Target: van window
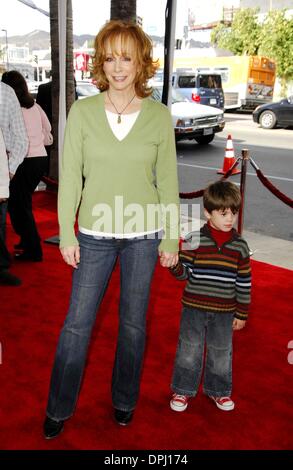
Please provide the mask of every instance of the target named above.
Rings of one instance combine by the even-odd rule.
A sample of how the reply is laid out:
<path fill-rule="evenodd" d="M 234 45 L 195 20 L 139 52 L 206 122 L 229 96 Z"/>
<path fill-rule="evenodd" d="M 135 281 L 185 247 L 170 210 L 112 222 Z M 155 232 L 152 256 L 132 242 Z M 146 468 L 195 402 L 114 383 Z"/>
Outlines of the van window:
<path fill-rule="evenodd" d="M 221 77 L 220 75 L 212 74 L 206 74 L 202 75 L 199 75 L 198 80 L 199 78 L 199 87 L 206 88 L 221 88 L 222 86 L 221 81 Z"/>
<path fill-rule="evenodd" d="M 193 75 L 189 75 L 191 76 L 179 76 L 178 83 L 178 87 L 181 88 L 195 88 L 196 84 L 195 85 L 196 77 Z"/>

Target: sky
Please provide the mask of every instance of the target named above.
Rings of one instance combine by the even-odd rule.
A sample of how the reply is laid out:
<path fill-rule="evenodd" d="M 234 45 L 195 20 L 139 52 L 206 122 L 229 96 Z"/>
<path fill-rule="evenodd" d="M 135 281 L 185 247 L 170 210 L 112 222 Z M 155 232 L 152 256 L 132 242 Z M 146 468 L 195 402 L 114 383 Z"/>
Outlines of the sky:
<path fill-rule="evenodd" d="M 0 0 L 0 35 L 5 35 L 2 29 L 7 30 L 8 36 L 19 35 L 25 34 L 37 29 L 49 31 L 49 18 L 37 11 L 23 4 L 17 0 Z M 87 33 L 95 35 L 103 24 L 109 19 L 110 13 L 110 0 L 72 0 L 73 10 L 74 34 L 78 35 Z M 166 0 L 137 0 L 137 15 L 144 17 L 144 30 L 150 34 L 164 35 L 164 16 Z M 45 10 L 49 11 L 49 0 L 33 0 L 36 6 Z M 178 0 L 185 4 L 188 0 Z"/>

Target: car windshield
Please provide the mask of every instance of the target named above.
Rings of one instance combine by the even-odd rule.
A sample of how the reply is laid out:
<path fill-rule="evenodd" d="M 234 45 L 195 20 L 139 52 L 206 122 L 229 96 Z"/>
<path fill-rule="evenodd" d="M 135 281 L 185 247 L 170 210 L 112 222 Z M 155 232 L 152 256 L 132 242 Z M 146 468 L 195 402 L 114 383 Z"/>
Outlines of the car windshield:
<path fill-rule="evenodd" d="M 153 78 L 153 81 L 156 82 L 163 82 L 164 78 L 164 74 L 163 71 L 157 71 Z"/>
<path fill-rule="evenodd" d="M 182 102 L 188 102 L 188 99 L 182 95 L 179 91 L 172 88 L 172 104 Z M 161 87 L 154 87 L 153 90 L 152 97 L 157 101 L 161 101 L 162 99 L 163 88 Z"/>
<path fill-rule="evenodd" d="M 178 82 L 178 86 L 181 88 L 193 88 L 196 86 L 195 83 L 196 78 L 195 75 L 190 75 L 186 76 L 182 75 L 184 76 L 179 76 Z"/>
<path fill-rule="evenodd" d="M 100 93 L 99 92 L 99 91 L 96 87 L 96 86 L 90 83 L 86 83 L 77 83 L 76 89 L 78 94 L 85 96 L 89 96 Z"/>
<path fill-rule="evenodd" d="M 38 82 L 34 81 L 28 81 L 27 79 L 27 83 L 28 89 L 30 93 L 33 92 L 37 92 L 39 84 Z"/>

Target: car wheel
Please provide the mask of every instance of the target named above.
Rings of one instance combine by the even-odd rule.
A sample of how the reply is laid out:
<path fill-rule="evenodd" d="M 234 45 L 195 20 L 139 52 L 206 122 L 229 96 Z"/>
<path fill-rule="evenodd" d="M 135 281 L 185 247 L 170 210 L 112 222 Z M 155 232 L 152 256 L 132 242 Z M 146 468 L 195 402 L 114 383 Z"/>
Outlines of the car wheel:
<path fill-rule="evenodd" d="M 195 139 L 198 144 L 202 145 L 206 145 L 213 141 L 213 140 L 215 136 L 213 133 L 212 135 L 202 136 L 196 137 Z"/>
<path fill-rule="evenodd" d="M 268 110 L 263 112 L 260 117 L 259 122 L 262 128 L 267 129 L 273 129 L 276 125 L 277 120 L 275 114 L 271 111 Z"/>

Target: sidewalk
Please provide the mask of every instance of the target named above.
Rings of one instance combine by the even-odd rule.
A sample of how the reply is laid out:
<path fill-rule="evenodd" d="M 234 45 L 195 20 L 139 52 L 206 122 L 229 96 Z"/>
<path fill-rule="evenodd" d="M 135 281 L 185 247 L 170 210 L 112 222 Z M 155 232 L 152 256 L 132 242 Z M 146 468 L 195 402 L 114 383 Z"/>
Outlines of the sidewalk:
<path fill-rule="evenodd" d="M 293 242 L 286 240 L 275 238 L 252 232 L 244 230 L 243 235 L 247 242 L 252 252 L 252 259 L 265 262 L 273 265 L 293 270 Z"/>
<path fill-rule="evenodd" d="M 293 270 L 293 242 L 264 235 L 244 230 L 243 235 L 248 244 L 252 254 L 251 258 L 254 260 L 263 262 L 288 269 Z M 191 230 L 197 229 L 202 226 L 205 222 L 204 220 L 192 219 L 185 214 L 181 214 L 181 234 L 185 235 Z"/>

